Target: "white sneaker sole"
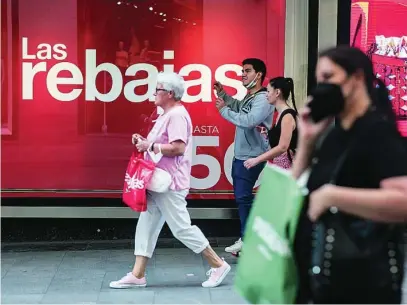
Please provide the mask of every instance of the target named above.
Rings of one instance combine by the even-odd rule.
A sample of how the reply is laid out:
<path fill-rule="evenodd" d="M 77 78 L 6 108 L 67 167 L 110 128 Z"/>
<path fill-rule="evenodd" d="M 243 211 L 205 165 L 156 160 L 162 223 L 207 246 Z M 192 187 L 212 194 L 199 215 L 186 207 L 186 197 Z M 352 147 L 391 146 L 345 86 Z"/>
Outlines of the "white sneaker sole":
<path fill-rule="evenodd" d="M 202 283 L 202 287 L 207 288 L 214 288 L 220 286 L 223 281 L 227 275 L 231 270 L 231 266 L 229 264 L 228 267 L 220 277 L 217 282 L 211 285 L 205 285 L 205 283 Z"/>
<path fill-rule="evenodd" d="M 230 253 L 236 253 L 241 251 L 241 247 L 240 249 L 231 249 L 225 248 L 225 252 Z"/>
<path fill-rule="evenodd" d="M 132 284 L 123 284 L 113 283 L 113 282 L 109 284 L 109 287 L 115 289 L 126 289 L 139 288 L 143 288 L 147 286 L 147 284 L 138 284 L 140 285 Z"/>

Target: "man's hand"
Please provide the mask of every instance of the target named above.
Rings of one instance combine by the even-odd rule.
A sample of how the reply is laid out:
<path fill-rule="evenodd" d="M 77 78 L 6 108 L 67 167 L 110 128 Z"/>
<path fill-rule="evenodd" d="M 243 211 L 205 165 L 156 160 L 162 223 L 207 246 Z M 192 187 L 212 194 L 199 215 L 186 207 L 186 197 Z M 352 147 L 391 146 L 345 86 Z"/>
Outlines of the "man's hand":
<path fill-rule="evenodd" d="M 260 160 L 257 158 L 251 158 L 247 160 L 244 163 L 245 168 L 249 169 L 254 167 L 260 163 Z"/>
<path fill-rule="evenodd" d="M 226 103 L 225 102 L 222 98 L 218 97 L 216 100 L 216 106 L 219 111 L 223 108 L 226 107 Z"/>
<path fill-rule="evenodd" d="M 214 84 L 214 86 L 213 86 L 217 93 L 218 94 L 223 91 L 223 86 L 220 82 L 216 81 Z"/>

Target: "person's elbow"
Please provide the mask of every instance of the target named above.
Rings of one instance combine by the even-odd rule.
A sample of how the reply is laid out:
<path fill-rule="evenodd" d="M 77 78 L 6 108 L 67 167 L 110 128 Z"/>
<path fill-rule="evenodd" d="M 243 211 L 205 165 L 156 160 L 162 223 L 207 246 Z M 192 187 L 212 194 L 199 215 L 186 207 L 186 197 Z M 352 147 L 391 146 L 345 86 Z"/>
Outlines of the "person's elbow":
<path fill-rule="evenodd" d="M 236 124 L 239 127 L 246 129 L 253 129 L 260 125 L 264 120 L 262 119 L 258 119 L 253 117 L 249 117 L 242 120 Z"/>
<path fill-rule="evenodd" d="M 252 129 L 256 128 L 258 126 L 264 122 L 267 118 L 267 116 L 263 115 L 267 112 L 264 110 L 260 112 L 259 112 L 257 108 L 256 111 L 253 113 L 248 114 L 242 121 L 243 128 Z"/>
<path fill-rule="evenodd" d="M 277 147 L 277 149 L 278 149 L 280 153 L 282 153 L 286 152 L 289 148 L 289 144 L 287 143 L 279 143 Z"/>
<path fill-rule="evenodd" d="M 184 142 L 182 141 L 176 141 L 171 143 L 171 149 L 170 154 L 174 156 L 180 156 L 184 155 L 186 148 L 186 146 Z"/>
<path fill-rule="evenodd" d="M 225 119 L 237 127 L 244 129 L 253 129 L 259 125 L 260 124 L 255 124 L 255 122 L 253 122 L 245 118 L 236 118 L 225 116 L 224 117 Z"/>
<path fill-rule="evenodd" d="M 244 129 L 252 129 L 256 128 L 259 124 L 258 124 L 251 122 L 241 122 L 237 124 L 236 125 L 236 126 Z"/>

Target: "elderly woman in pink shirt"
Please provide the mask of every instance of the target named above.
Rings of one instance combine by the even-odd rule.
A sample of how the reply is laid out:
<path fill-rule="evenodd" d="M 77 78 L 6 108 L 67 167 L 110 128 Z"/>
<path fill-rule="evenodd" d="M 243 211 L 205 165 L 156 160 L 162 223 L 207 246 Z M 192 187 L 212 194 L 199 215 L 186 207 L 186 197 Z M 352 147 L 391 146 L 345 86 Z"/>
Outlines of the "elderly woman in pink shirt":
<path fill-rule="evenodd" d="M 160 73 L 158 76 L 155 97 L 155 105 L 160 107 L 165 111 L 157 120 L 153 128 L 146 139 L 137 134 L 133 135 L 133 142 L 141 153 L 150 150 L 157 154 L 161 152 L 162 156 L 161 160 L 157 162 L 157 167 L 167 171 L 172 177 L 172 184 L 169 191 L 163 193 L 147 192 L 147 211 L 140 214 L 135 236 L 135 253 L 136 258 L 133 270 L 119 280 L 110 283 L 110 288 L 122 288 L 145 287 L 146 283 L 145 272 L 148 259 L 152 257 L 159 234 L 166 221 L 174 236 L 195 253 L 201 253 L 208 262 L 211 267 L 208 273 L 209 277 L 207 281 L 203 282 L 202 286 L 208 288 L 219 286 L 231 269 L 230 265 L 221 259 L 210 246 L 208 241 L 199 228 L 191 225 L 191 221 L 187 206 L 186 197 L 189 191 L 192 161 L 192 124 L 191 119 L 186 109 L 180 102 L 185 90 L 184 78 L 175 73 Z"/>

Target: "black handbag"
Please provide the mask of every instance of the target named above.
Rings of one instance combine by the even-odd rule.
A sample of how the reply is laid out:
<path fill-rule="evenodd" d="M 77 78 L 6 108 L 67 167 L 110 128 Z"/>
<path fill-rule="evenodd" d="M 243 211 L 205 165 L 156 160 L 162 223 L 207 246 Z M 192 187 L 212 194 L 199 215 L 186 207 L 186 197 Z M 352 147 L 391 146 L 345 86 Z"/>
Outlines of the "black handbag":
<path fill-rule="evenodd" d="M 341 212 L 337 208 L 333 207 L 313 226 L 310 275 L 310 285 L 314 300 L 344 300 L 351 292 L 358 291 L 357 287 L 363 286 L 379 291 L 389 291 L 400 292 L 404 273 L 404 246 L 403 242 L 404 226 L 380 223 L 352 216 Z M 353 145 L 350 145 L 346 151 L 342 154 L 331 176 L 330 184 L 336 184 L 337 177 Z"/>

